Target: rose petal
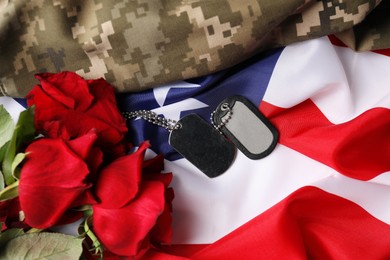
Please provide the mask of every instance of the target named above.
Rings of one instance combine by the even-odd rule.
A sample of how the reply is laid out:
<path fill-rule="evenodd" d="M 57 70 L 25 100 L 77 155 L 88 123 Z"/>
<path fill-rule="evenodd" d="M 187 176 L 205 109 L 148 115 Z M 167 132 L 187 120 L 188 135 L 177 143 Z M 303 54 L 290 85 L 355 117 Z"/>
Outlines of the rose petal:
<path fill-rule="evenodd" d="M 143 177 L 141 177 L 145 180 L 149 180 L 160 181 L 164 183 L 165 187 L 168 187 L 171 182 L 173 177 L 172 173 L 167 173 L 161 174 L 162 169 L 163 171 L 164 165 L 164 157 L 161 155 L 157 155 L 157 156 L 151 159 L 144 162 L 143 173 Z"/>
<path fill-rule="evenodd" d="M 159 182 L 144 182 L 140 187 L 139 193 L 134 200 L 123 208 L 115 209 L 106 209 L 97 205 L 93 207 L 93 228 L 95 233 L 106 248 L 110 251 L 118 255 L 127 256 L 131 256 L 136 255 L 145 238 L 155 224 L 158 217 L 164 209 L 165 200 L 164 195 L 164 185 Z"/>
<path fill-rule="evenodd" d="M 72 204 L 73 202 L 88 186 L 78 188 L 68 189 L 61 187 L 56 188 L 44 186 L 45 187 L 40 187 L 24 185 L 22 189 L 21 200 L 22 210 L 24 211 L 26 219 L 25 218 L 26 223 L 35 228 L 45 229 L 53 226 L 59 224 L 59 221 Z"/>
<path fill-rule="evenodd" d="M 118 108 L 115 93 L 115 88 L 108 84 L 104 79 L 100 78 L 101 79 L 92 80 L 88 81 L 91 93 L 98 102 L 93 102 L 91 107 L 86 112 L 88 115 L 98 119 L 110 125 L 115 128 L 118 132 L 123 133 L 127 132 L 126 122 L 124 118 Z"/>
<path fill-rule="evenodd" d="M 172 173 L 163 173 L 165 174 L 154 172 L 143 172 L 143 180 L 159 181 L 163 183 L 166 186 L 164 187 L 168 187 L 171 182 L 173 177 Z"/>
<path fill-rule="evenodd" d="M 37 140 L 27 147 L 26 152 L 28 153 L 26 162 L 22 168 L 22 173 L 26 173 L 20 178 L 26 182 L 26 184 L 41 186 L 41 185 L 50 186 L 58 186 L 68 188 L 78 187 L 85 179 L 88 174 L 88 169 L 85 163 L 65 142 L 60 139 L 51 139 L 43 138 Z"/>
<path fill-rule="evenodd" d="M 153 158 L 145 161 L 144 164 L 143 169 L 144 167 L 144 172 L 148 172 L 159 173 L 164 169 L 164 158 L 162 154 L 159 154 Z"/>
<path fill-rule="evenodd" d="M 19 217 L 19 213 L 21 210 L 20 206 L 19 197 L 17 197 L 12 199 L 1 201 L 0 202 L 0 223 L 2 223 L 1 231 L 3 231 L 7 229 L 7 228 L 11 228 L 16 224 L 20 223 Z"/>
<path fill-rule="evenodd" d="M 141 179 L 142 167 L 145 152 L 150 143 L 144 143 L 135 153 L 121 157 L 107 166 L 101 171 L 95 187 L 95 192 L 97 196 L 101 201 L 101 207 L 108 208 L 118 208 L 122 207 L 134 198 L 138 192 L 139 184 Z"/>
<path fill-rule="evenodd" d="M 43 124 L 43 129 L 45 129 L 45 136 L 53 138 L 61 138 L 65 140 L 70 140 L 71 137 L 66 128 L 58 121 L 45 121 Z"/>
<path fill-rule="evenodd" d="M 103 154 L 100 148 L 98 147 L 92 147 L 88 156 L 85 161 L 86 161 L 87 164 L 90 171 L 90 173 L 88 176 L 88 183 L 96 183 L 97 178 L 98 174 L 98 170 L 103 162 Z"/>
<path fill-rule="evenodd" d="M 118 132 L 112 125 L 83 113 L 79 113 L 75 111 L 68 111 L 68 113 L 64 114 L 61 119 L 61 122 L 66 128 L 72 137 L 76 137 L 88 133 L 92 128 L 95 129 L 98 136 L 97 145 L 101 146 L 107 150 L 110 150 L 114 146 L 118 144 L 123 139 L 124 135 L 127 130 L 122 132 Z M 81 121 L 83 123 L 77 123 Z"/>
<path fill-rule="evenodd" d="M 86 190 L 76 198 L 73 202 L 70 207 L 73 208 L 88 205 L 92 205 L 97 204 L 97 201 L 94 195 L 91 191 L 92 190 Z"/>
<path fill-rule="evenodd" d="M 51 121 L 56 121 L 64 115 L 67 111 L 66 107 L 63 104 L 59 103 L 45 93 L 40 86 L 37 85 L 32 89 L 26 97 L 27 99 L 28 106 L 35 105 L 35 124 L 38 131 L 44 131 L 44 124 Z"/>
<path fill-rule="evenodd" d="M 31 144 L 26 150 L 28 152 L 27 159 L 22 168 L 19 186 L 19 194 L 21 206 L 26 218 L 26 223 L 36 228 L 47 228 L 57 223 L 66 210 L 70 207 L 75 199 L 86 190 L 90 187 L 85 181 L 89 171 L 85 162 L 76 154 L 60 139 L 39 139 Z"/>
<path fill-rule="evenodd" d="M 40 86 L 44 92 L 48 95 L 53 99 L 68 108 L 74 109 L 75 105 L 75 100 L 71 97 L 69 97 L 65 95 L 59 90 L 49 83 L 44 81 L 41 81 L 41 85 Z"/>
<path fill-rule="evenodd" d="M 67 107 L 73 109 L 80 111 L 85 111 L 91 104 L 93 100 L 93 96 L 90 94 L 87 82 L 80 76 L 73 72 L 64 71 L 64 72 L 53 74 L 55 73 L 45 73 L 34 75 L 40 82 L 44 91 L 50 96 L 58 102 L 61 103 Z"/>
<path fill-rule="evenodd" d="M 150 238 L 153 243 L 163 243 L 167 244 L 171 243 L 172 235 L 172 218 L 171 214 L 172 210 L 172 201 L 174 197 L 174 193 L 172 188 L 168 188 L 165 192 L 165 198 L 166 202 L 164 208 L 164 210 L 157 220 L 156 224 L 153 228 L 150 233 Z"/>
<path fill-rule="evenodd" d="M 36 105 L 35 116 L 35 122 L 37 131 L 47 136 L 55 138 L 60 137 L 66 140 L 78 137 L 87 133 L 92 129 L 96 129 L 98 137 L 96 144 L 102 147 L 104 153 L 112 158 L 116 158 L 125 154 L 126 148 L 124 137 L 127 132 L 126 122 L 117 107 L 114 88 L 103 79 L 85 81 L 85 80 L 76 74 L 71 72 L 65 72 L 56 74 L 49 73 L 37 74 L 36 76 L 41 82 L 41 86 L 37 84 L 27 96 L 29 106 Z M 58 121 L 58 125 L 51 122 Z"/>
<path fill-rule="evenodd" d="M 78 155 L 81 159 L 85 160 L 89 156 L 90 152 L 91 149 L 97 138 L 96 131 L 97 130 L 91 129 L 88 133 L 76 139 L 67 142 L 67 145 L 71 148 L 74 153 Z"/>
<path fill-rule="evenodd" d="M 84 213 L 81 211 L 71 210 L 69 210 L 65 212 L 64 213 L 56 223 L 55 226 L 58 226 L 70 224 L 76 222 L 76 221 L 81 219 L 84 217 Z"/>

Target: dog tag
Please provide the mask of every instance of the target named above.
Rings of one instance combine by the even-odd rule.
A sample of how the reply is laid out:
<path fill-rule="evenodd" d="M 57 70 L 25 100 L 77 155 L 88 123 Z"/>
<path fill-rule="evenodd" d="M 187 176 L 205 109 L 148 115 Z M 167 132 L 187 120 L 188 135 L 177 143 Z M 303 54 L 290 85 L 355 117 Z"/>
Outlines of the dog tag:
<path fill-rule="evenodd" d="M 248 100 L 244 97 L 240 96 L 233 96 L 223 100 L 219 106 L 218 106 L 212 119 L 214 123 L 226 137 L 232 141 L 238 149 L 240 149 L 249 159 L 260 159 L 270 154 L 276 146 L 278 139 L 278 131 L 260 111 Z"/>
<path fill-rule="evenodd" d="M 234 159 L 236 150 L 233 144 L 230 142 L 211 125 L 195 114 L 191 114 L 182 118 L 176 123 L 181 125 L 178 129 L 171 131 L 169 138 L 169 142 L 172 147 L 184 157 L 209 177 L 211 178 L 219 176 L 229 168 Z"/>

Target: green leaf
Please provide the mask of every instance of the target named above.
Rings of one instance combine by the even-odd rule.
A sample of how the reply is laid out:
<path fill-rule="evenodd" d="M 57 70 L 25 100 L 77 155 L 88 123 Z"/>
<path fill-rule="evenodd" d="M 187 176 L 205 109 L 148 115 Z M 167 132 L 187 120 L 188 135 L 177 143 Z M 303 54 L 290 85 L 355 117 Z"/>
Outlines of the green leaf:
<path fill-rule="evenodd" d="M 6 142 L 0 149 L 0 163 L 2 163 L 5 157 L 10 141 Z"/>
<path fill-rule="evenodd" d="M 24 233 L 23 229 L 13 228 L 11 229 L 9 229 L 1 233 L 0 234 L 0 249 L 4 247 L 9 241 L 15 238 L 24 234 Z"/>
<path fill-rule="evenodd" d="M 22 235 L 10 240 L 0 253 L 0 259 L 26 259 L 24 260 L 35 259 L 37 260 L 42 259 L 67 259 L 71 260 L 80 258 L 82 251 L 82 243 L 83 239 L 58 233 L 51 233 L 43 232 L 41 233 L 35 233 Z"/>
<path fill-rule="evenodd" d="M 15 126 L 15 125 L 12 118 L 3 105 L 0 105 L 0 147 L 1 147 L 7 142 L 11 139 Z"/>
<path fill-rule="evenodd" d="M 15 158 L 15 156 L 19 149 L 22 144 L 33 140 L 35 136 L 34 115 L 34 107 L 31 107 L 21 113 L 20 114 L 19 119 L 16 126 L 11 139 L 7 147 L 6 154 L 5 152 L 4 160 L 2 165 L 3 173 L 6 185 L 12 184 L 15 180 L 12 173 L 12 164 Z"/>
<path fill-rule="evenodd" d="M 0 191 L 4 189 L 5 187 L 4 178 L 2 173 L 0 170 Z"/>
<path fill-rule="evenodd" d="M 15 177 L 13 178 L 19 179 L 20 177 L 20 171 L 17 171 L 16 169 L 19 164 L 24 160 L 27 154 L 25 153 L 18 153 L 15 157 L 11 165 L 12 175 Z"/>
<path fill-rule="evenodd" d="M 92 248 L 88 248 L 88 252 L 89 251 L 93 254 L 95 258 L 103 259 L 103 255 L 104 249 L 103 245 L 100 242 L 97 237 L 92 231 L 89 226 L 92 224 L 92 217 L 93 211 L 94 210 L 91 209 L 84 211 L 84 218 L 85 216 L 83 223 L 80 224 L 78 231 L 81 237 L 85 237 L 86 236 L 91 240 L 92 244 Z"/>
<path fill-rule="evenodd" d="M 8 186 L 4 189 L 0 191 L 0 201 L 8 200 L 14 198 L 18 196 L 18 189 L 19 181 L 17 181 Z"/>

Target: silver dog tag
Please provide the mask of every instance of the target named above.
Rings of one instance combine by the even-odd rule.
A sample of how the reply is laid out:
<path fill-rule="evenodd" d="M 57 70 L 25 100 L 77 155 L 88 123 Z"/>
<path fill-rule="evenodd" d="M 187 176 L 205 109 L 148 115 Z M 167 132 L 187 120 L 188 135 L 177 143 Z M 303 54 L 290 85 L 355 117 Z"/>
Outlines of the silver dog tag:
<path fill-rule="evenodd" d="M 234 143 L 236 147 L 242 151 L 249 159 L 260 159 L 270 154 L 276 146 L 278 139 L 278 131 L 260 111 L 248 100 L 244 97 L 240 96 L 232 96 L 222 101 L 220 105 L 217 108 L 212 119 L 215 126 L 229 139 Z"/>

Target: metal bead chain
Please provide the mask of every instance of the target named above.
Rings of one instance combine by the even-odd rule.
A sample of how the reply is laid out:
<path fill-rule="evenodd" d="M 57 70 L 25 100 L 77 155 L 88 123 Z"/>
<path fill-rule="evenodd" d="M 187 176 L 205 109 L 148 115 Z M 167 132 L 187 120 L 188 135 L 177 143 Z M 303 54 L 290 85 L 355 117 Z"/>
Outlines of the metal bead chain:
<path fill-rule="evenodd" d="M 217 110 L 215 110 L 211 113 L 210 120 L 215 129 L 221 134 L 223 134 L 221 130 L 222 127 L 226 125 L 231 118 L 233 113 L 228 103 L 223 103 L 221 106 L 221 110 L 224 111 L 228 110 L 227 111 L 227 118 L 225 117 L 220 124 L 216 125 L 214 122 L 214 116 Z"/>
<path fill-rule="evenodd" d="M 155 112 L 148 110 L 137 110 L 139 111 L 127 112 L 122 112 L 123 116 L 127 119 L 133 119 L 139 117 L 153 124 L 157 125 L 166 129 L 171 132 L 171 131 L 176 130 L 181 128 L 181 126 L 176 120 L 168 119 L 158 116 Z"/>

